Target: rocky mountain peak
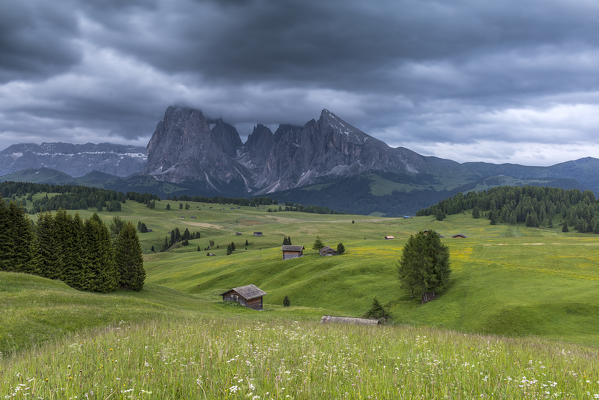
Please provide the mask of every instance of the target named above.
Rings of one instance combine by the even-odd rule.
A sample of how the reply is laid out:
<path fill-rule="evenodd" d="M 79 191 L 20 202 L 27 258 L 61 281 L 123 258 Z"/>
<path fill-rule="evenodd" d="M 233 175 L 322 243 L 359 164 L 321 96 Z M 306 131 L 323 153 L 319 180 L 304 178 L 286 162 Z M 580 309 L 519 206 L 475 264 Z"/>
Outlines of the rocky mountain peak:
<path fill-rule="evenodd" d="M 148 161 L 146 172 L 162 180 L 177 182 L 189 180 L 205 182 L 208 187 L 214 188 L 241 181 L 247 192 L 262 193 L 288 189 L 305 185 L 327 176 L 347 176 L 369 171 L 405 171 L 409 169 L 404 159 L 382 142 L 362 132 L 327 109 L 323 109 L 318 120 L 313 119 L 302 126 L 281 124 L 274 133 L 263 124 L 257 124 L 243 145 L 235 127 L 220 119 L 211 119 L 198 110 L 182 107 L 168 107 L 163 120 L 158 125 L 148 146 Z"/>

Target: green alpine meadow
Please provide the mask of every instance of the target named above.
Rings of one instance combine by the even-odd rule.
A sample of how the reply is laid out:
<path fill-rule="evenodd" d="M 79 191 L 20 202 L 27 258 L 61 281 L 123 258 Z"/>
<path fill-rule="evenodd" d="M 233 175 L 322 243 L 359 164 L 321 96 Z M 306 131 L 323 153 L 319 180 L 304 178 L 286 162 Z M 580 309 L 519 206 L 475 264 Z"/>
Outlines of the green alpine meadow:
<path fill-rule="evenodd" d="M 564 231 L 559 214 L 551 214 L 551 226 L 527 227 L 525 223 L 489 222 L 489 210 L 457 209 L 440 220 L 435 214 L 401 218 L 285 211 L 285 205 L 165 200 L 120 200 L 119 212 L 86 208 L 30 214 L 33 204 L 26 193 L 12 197 L 1 210 L 3 230 L 21 238 L 6 238 L 2 243 L 30 244 L 24 259 L 6 250 L 0 280 L 0 387 L 3 398 L 184 399 L 304 399 L 327 398 L 354 399 L 443 399 L 447 398 L 566 399 L 599 398 L 599 268 L 599 234 Z M 261 311 L 222 299 L 225 292 L 252 284 L 264 292 Z M 321 323 L 322 316 L 371 319 L 382 324 Z M 284 249 L 301 251 L 301 256 L 283 260 Z M 19 260 L 9 272 L 7 260 Z M 333 256 L 320 255 L 329 246 Z"/>

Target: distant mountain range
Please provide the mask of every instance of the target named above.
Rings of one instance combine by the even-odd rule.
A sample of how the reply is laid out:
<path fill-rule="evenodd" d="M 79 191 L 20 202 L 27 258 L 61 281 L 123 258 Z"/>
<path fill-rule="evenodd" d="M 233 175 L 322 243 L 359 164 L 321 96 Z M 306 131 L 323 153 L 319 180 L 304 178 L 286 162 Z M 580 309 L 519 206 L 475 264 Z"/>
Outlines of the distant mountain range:
<path fill-rule="evenodd" d="M 244 144 L 234 126 L 222 120 L 207 117 L 199 110 L 183 107 L 169 107 L 158 124 L 146 150 L 141 148 L 106 144 L 73 145 L 58 143 L 13 145 L 0 153 L 0 174 L 3 180 L 24 180 L 53 183 L 73 183 L 97 186 L 124 191 L 149 192 L 160 195 L 250 196 L 265 195 L 281 200 L 324 206 L 341 211 L 367 214 L 396 215 L 409 214 L 457 193 L 503 185 L 539 185 L 566 188 L 589 189 L 599 194 L 599 159 L 587 158 L 546 167 L 531 167 L 514 164 L 460 163 L 434 157 L 425 157 L 403 147 L 394 148 L 354 127 L 328 110 L 323 110 L 318 120 L 312 120 L 301 126 L 282 124 L 274 132 L 259 123 Z"/>
<path fill-rule="evenodd" d="M 0 176 L 28 169 L 50 168 L 63 172 L 74 177 L 82 176 L 95 170 L 122 177 L 143 171 L 146 161 L 146 150 L 142 147 L 112 144 L 106 143 L 96 144 L 42 143 L 42 145 L 26 143 L 13 145 L 0 152 Z"/>

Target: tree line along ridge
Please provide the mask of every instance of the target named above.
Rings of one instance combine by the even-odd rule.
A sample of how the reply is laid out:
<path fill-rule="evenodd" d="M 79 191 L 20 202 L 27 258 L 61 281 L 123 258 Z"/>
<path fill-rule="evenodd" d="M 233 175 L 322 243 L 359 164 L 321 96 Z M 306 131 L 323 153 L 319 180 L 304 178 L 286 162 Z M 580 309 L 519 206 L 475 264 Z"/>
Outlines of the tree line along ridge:
<path fill-rule="evenodd" d="M 487 217 L 491 224 L 503 223 L 510 224 L 524 224 L 530 227 L 553 227 L 556 222 L 562 225 L 562 230 L 567 231 L 569 226 L 581 233 L 599 233 L 599 203 L 592 191 L 568 190 L 554 188 L 530 186 L 517 187 L 505 186 L 478 192 L 461 193 L 440 202 L 435 205 L 419 211 L 416 215 L 423 216 L 432 215 L 441 220 L 447 215 L 456 214 L 471 210 L 474 218 Z"/>

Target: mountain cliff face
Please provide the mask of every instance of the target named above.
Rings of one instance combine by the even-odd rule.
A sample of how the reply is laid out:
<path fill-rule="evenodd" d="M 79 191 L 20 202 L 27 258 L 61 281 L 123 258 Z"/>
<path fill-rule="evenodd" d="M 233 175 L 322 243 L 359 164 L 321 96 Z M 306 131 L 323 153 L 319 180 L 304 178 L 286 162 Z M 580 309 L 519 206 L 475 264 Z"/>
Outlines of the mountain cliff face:
<path fill-rule="evenodd" d="M 146 191 L 166 197 L 171 195 L 242 196 L 267 194 L 278 200 L 325 206 L 340 211 L 368 214 L 374 212 L 389 215 L 409 214 L 458 193 L 504 185 L 537 185 L 592 190 L 599 195 L 599 159 L 587 158 L 546 167 L 532 167 L 513 164 L 465 163 L 420 155 L 406 148 L 394 148 L 354 127 L 326 109 L 318 117 L 301 126 L 282 124 L 274 131 L 259 123 L 243 144 L 235 127 L 222 120 L 208 117 L 199 110 L 183 107 L 169 107 L 158 124 L 147 148 L 101 144 L 76 145 L 63 143 L 23 144 L 11 146 L 0 153 L 0 175 L 3 179 L 52 183 L 72 183 L 97 186 L 124 191 Z"/>
<path fill-rule="evenodd" d="M 41 145 L 35 144 L 19 144 L 13 145 L 0 152 L 0 176 L 27 169 L 49 168 L 63 172 L 74 177 L 82 176 L 94 170 L 118 176 L 127 176 L 142 171 L 146 161 L 145 149 L 140 147 L 110 144 L 109 143 L 95 144 L 41 143 Z"/>
<path fill-rule="evenodd" d="M 156 129 L 147 149 L 148 159 L 145 172 L 160 180 L 179 183 L 186 182 L 196 182 L 217 191 L 240 184 L 246 193 L 268 193 L 295 188 L 313 183 L 324 178 L 349 176 L 374 171 L 415 174 L 430 171 L 431 165 L 428 158 L 403 148 L 393 148 L 352 126 L 328 110 L 323 110 L 318 120 L 311 120 L 303 126 L 280 125 L 274 133 L 265 125 L 257 125 L 243 145 L 234 127 L 222 121 L 208 118 L 201 111 L 183 107 L 169 107 Z"/>

